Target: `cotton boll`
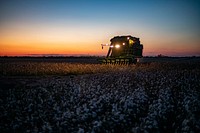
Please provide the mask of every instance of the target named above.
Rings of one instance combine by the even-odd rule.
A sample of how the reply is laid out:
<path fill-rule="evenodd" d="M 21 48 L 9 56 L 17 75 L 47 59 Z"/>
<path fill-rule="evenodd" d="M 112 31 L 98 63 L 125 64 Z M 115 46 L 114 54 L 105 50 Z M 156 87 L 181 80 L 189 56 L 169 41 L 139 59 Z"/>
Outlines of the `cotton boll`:
<path fill-rule="evenodd" d="M 84 129 L 83 128 L 79 128 L 78 133 L 84 133 Z"/>

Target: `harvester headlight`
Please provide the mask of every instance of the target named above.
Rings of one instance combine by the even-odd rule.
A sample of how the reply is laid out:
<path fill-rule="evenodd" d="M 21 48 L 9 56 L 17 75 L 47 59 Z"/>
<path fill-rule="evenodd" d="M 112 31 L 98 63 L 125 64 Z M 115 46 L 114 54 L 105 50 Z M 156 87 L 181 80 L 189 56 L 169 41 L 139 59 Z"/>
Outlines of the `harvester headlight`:
<path fill-rule="evenodd" d="M 122 44 L 125 45 L 125 43 Z"/>
<path fill-rule="evenodd" d="M 117 48 L 119 48 L 121 46 L 118 44 L 114 46 Z"/>
<path fill-rule="evenodd" d="M 113 48 L 115 46 L 112 45 L 109 47 Z"/>
<path fill-rule="evenodd" d="M 131 37 L 127 37 L 127 40 L 131 39 L 129 38 Z"/>

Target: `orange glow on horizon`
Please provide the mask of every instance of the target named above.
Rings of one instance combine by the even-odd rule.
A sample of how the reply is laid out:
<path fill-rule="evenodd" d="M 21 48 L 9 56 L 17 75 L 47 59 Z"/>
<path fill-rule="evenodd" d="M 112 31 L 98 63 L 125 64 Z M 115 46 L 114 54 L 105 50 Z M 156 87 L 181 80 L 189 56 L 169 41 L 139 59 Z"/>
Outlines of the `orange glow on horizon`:
<path fill-rule="evenodd" d="M 89 55 L 106 56 L 107 52 L 108 52 L 108 48 L 101 49 L 101 45 L 99 44 L 105 43 L 103 44 L 109 43 L 110 39 L 116 35 L 104 35 L 102 32 L 101 35 L 97 34 L 92 34 L 90 30 L 86 29 L 83 29 L 76 34 L 75 31 L 71 32 L 70 31 L 66 32 L 63 30 L 59 29 L 51 31 L 47 30 L 38 30 L 30 29 L 32 30 L 13 31 L 5 30 L 1 30 L 0 33 L 2 33 L 0 37 L 0 56 L 20 56 L 43 55 Z M 200 54 L 199 50 L 200 46 L 198 42 L 193 42 L 193 46 L 189 45 L 191 39 L 187 42 L 188 41 L 180 42 L 176 42 L 176 37 L 165 40 L 163 39 L 158 40 L 155 32 L 154 34 L 143 31 L 141 32 L 144 34 L 136 35 L 136 37 L 139 37 L 141 42 L 144 46 L 143 55 L 146 56 L 155 56 L 159 54 L 170 56 L 177 56 L 175 55 L 181 56 L 188 55 L 190 56 L 195 55 L 199 56 Z M 162 38 L 161 35 L 157 37 Z"/>
<path fill-rule="evenodd" d="M 69 44 L 65 44 L 59 43 L 61 44 L 49 43 L 45 43 L 19 44 L 16 43 L 14 44 L 1 45 L 0 56 L 22 56 L 41 55 L 93 55 L 104 56 L 107 54 L 108 48 L 104 48 L 102 51 L 100 44 L 96 43 L 88 44 L 89 43 L 81 44 L 71 43 L 71 45 Z M 192 48 L 179 47 L 179 48 L 174 49 L 169 47 L 164 49 L 157 47 L 151 47 L 151 45 L 145 45 L 144 43 L 143 55 L 146 56 L 155 56 L 159 54 L 168 55 L 166 56 L 175 55 L 180 55 L 184 56 L 185 55 L 181 53 L 184 53 L 188 55 L 199 55 L 198 46 L 196 49 Z"/>
<path fill-rule="evenodd" d="M 20 24 L 14 24 L 14 28 L 6 27 L 0 27 L 0 35 L 1 33 L 0 40 L 0 56 L 22 56 L 37 55 L 35 54 L 42 55 L 49 55 L 53 54 L 58 55 L 104 55 L 108 52 L 106 51 L 101 49 L 102 37 L 98 35 L 98 38 L 101 38 L 101 40 L 96 39 L 97 37 L 93 32 L 97 30 L 92 30 L 90 31 L 91 28 L 86 29 L 88 28 L 77 27 L 72 29 L 73 28 L 66 28 L 53 26 L 49 25 L 45 25 L 43 24 L 38 27 L 34 25 L 33 26 L 33 27 L 26 26 L 24 27 Z M 108 40 L 104 39 L 102 40 L 105 42 Z"/>
<path fill-rule="evenodd" d="M 68 45 L 48 44 L 42 44 L 26 45 L 18 45 L 14 44 L 16 45 L 4 45 L 4 47 L 3 48 L 1 44 L 1 49 L 0 56 L 12 56 L 29 55 L 36 54 L 40 55 L 47 54 L 71 55 L 80 55 L 84 54 L 91 55 L 101 55 L 103 51 L 100 51 L 101 48 L 99 44 L 99 48 L 95 49 L 90 47 L 90 46 L 85 45 L 81 46 L 71 45 L 73 46 Z"/>

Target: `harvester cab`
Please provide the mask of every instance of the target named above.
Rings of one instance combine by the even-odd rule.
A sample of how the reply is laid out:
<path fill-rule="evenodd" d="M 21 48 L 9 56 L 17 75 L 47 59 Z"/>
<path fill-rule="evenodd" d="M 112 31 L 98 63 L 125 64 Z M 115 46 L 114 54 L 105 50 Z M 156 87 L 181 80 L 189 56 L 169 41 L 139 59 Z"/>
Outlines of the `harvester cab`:
<path fill-rule="evenodd" d="M 128 64 L 137 63 L 138 59 L 142 57 L 143 47 L 142 43 L 141 45 L 140 43 L 140 39 L 135 37 L 133 37 L 129 35 L 130 36 L 116 36 L 110 40 L 111 44 L 101 44 L 103 50 L 104 45 L 109 47 L 107 55 L 102 61 L 103 64 Z"/>

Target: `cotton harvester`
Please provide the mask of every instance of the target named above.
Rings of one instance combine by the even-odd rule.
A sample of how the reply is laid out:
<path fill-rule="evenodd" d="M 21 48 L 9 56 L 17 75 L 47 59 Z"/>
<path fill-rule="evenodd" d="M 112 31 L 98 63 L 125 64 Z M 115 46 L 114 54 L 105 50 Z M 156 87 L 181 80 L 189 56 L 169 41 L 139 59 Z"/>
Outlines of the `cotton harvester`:
<path fill-rule="evenodd" d="M 140 42 L 139 38 L 133 37 L 129 35 L 130 36 L 116 36 L 110 40 L 111 44 L 101 44 L 103 50 L 104 45 L 109 47 L 108 52 L 106 58 L 102 59 L 101 63 L 102 62 L 104 64 L 128 64 L 137 63 L 138 59 L 142 57 L 143 47 L 143 46 Z"/>

